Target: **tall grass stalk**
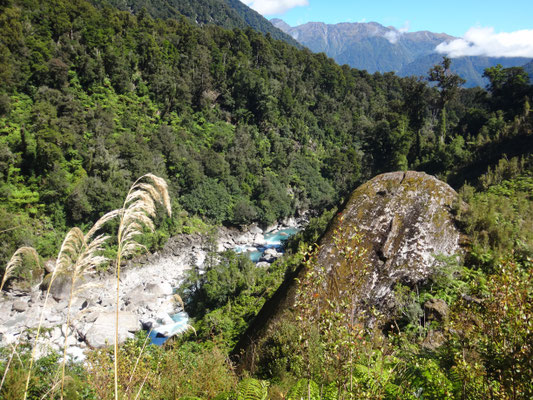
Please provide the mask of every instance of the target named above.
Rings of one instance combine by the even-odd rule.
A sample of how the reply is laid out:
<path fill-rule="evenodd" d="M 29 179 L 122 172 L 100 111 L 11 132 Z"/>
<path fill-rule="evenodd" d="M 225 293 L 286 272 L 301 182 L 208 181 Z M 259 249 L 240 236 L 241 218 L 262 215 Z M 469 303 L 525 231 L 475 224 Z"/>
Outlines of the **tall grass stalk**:
<path fill-rule="evenodd" d="M 118 400 L 118 347 L 119 337 L 118 333 L 119 313 L 120 268 L 122 259 L 133 254 L 144 246 L 137 242 L 136 238 L 143 233 L 144 229 L 148 229 L 154 232 L 154 224 L 152 220 L 155 216 L 156 212 L 156 202 L 164 206 L 169 216 L 171 215 L 171 208 L 167 185 L 164 179 L 158 177 L 152 174 L 146 174 L 136 180 L 129 190 L 120 213 L 120 223 L 117 236 L 118 245 L 116 263 L 116 309 L 115 332 L 114 355 L 114 368 L 115 400 Z"/>
<path fill-rule="evenodd" d="M 78 282 L 88 275 L 94 273 L 97 267 L 108 261 L 108 259 L 100 255 L 103 250 L 103 246 L 110 236 L 100 235 L 94 237 L 94 234 L 108 221 L 119 215 L 118 209 L 108 213 L 98 220 L 91 230 L 85 236 L 79 228 L 72 228 L 67 235 L 64 241 L 69 244 L 64 246 L 58 258 L 59 262 L 56 267 L 58 274 L 64 275 L 69 277 L 71 283 L 67 313 L 61 370 L 61 399 L 63 399 L 64 393 L 65 369 L 67 355 L 66 353 L 69 334 L 69 329 L 71 321 L 71 311 L 72 303 L 77 295 L 95 284 L 90 283 L 82 284 Z"/>
<path fill-rule="evenodd" d="M 136 360 L 133 370 L 130 375 L 130 377 L 127 388 L 126 387 L 125 394 L 129 391 L 131 383 L 135 374 L 137 368 L 140 360 L 147 344 L 148 344 L 148 340 L 152 331 L 152 329 L 150 329 L 143 343 L 143 345 L 139 354 Z"/>
<path fill-rule="evenodd" d="M 35 358 L 41 331 L 42 325 L 44 319 L 44 315 L 50 294 L 51 287 L 57 275 L 57 268 L 54 268 L 53 272 L 52 272 L 46 293 L 44 302 L 43 307 L 41 311 L 39 322 L 31 355 L 30 360 L 26 382 L 24 396 L 24 400 L 27 399 L 32 370 Z M 62 251 L 65 244 L 64 240 L 59 255 Z M 56 266 L 59 262 L 59 256 L 56 262 Z"/>
<path fill-rule="evenodd" d="M 138 399 L 140 395 L 148 377 L 151 371 L 148 371 L 145 376 L 143 381 L 139 389 L 135 398 L 135 400 L 137 400 Z"/>
<path fill-rule="evenodd" d="M 35 249 L 31 247 L 22 247 L 17 249 L 6 266 L 4 274 L 2 280 L 0 284 L 0 291 L 2 290 L 7 280 L 12 276 L 13 272 L 16 268 L 22 264 L 25 255 L 28 255 L 32 257 L 38 265 L 40 264 L 38 255 Z"/>
<path fill-rule="evenodd" d="M 56 260 L 56 266 L 52 272 L 46 293 L 44 303 L 41 312 L 35 340 L 30 359 L 24 395 L 24 400 L 27 399 L 30 381 L 37 348 L 42 326 L 44 319 L 44 315 L 50 294 L 51 289 L 54 282 L 58 275 L 65 273 L 66 259 L 70 259 L 72 254 L 77 251 L 74 237 L 80 234 L 72 232 L 79 228 L 73 228 L 67 235 L 64 240 L 61 247 Z M 90 238 L 103 226 L 104 223 L 119 215 L 119 209 L 108 213 L 98 220 L 85 237 Z M 70 297 L 69 304 L 69 315 L 70 313 L 71 299 Z M 67 332 L 68 330 L 68 319 L 67 317 Z M 97 243 L 96 239 L 92 241 Z"/>

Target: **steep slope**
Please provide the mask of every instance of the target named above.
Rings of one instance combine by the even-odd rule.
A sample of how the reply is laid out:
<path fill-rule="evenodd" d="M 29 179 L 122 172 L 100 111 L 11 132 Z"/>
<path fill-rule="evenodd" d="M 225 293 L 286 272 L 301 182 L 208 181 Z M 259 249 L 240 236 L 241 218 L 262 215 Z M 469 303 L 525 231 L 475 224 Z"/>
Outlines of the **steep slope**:
<path fill-rule="evenodd" d="M 272 25 L 269 21 L 253 10 L 238 0 L 93 0 L 93 3 L 102 5 L 109 4 L 122 10 L 130 11 L 136 14 L 144 9 L 153 17 L 165 19 L 170 18 L 179 18 L 182 14 L 199 25 L 214 24 L 228 29 L 237 28 L 243 29 L 250 27 L 262 33 L 269 34 L 275 39 L 284 41 L 297 47 L 301 47 L 301 45 L 287 34 Z"/>
<path fill-rule="evenodd" d="M 324 291 L 320 295 L 331 301 L 349 298 L 350 287 L 353 283 L 353 274 L 360 274 L 357 278 L 359 288 L 356 310 L 368 310 L 375 307 L 386 314 L 395 308 L 394 288 L 399 284 L 413 287 L 435 273 L 437 267 L 436 255 L 452 255 L 460 252 L 460 234 L 455 226 L 451 211 L 452 206 L 457 200 L 457 194 L 450 186 L 425 173 L 409 171 L 382 174 L 362 185 L 353 192 L 342 213 L 335 218 L 321 241 L 315 261 L 309 264 L 314 270 L 314 279 L 319 279 L 320 270 L 325 270 Z M 279 322 L 292 318 L 291 310 L 297 297 L 307 296 L 305 283 L 308 267 L 301 267 L 296 274 L 297 280 L 288 280 L 265 306 L 236 348 L 236 352 L 245 351 L 244 364 L 249 368 L 253 362 L 251 354 L 255 354 L 257 349 L 251 349 L 250 343 L 259 343 L 266 338 Z M 351 257 L 359 249 L 365 249 L 362 257 Z"/>
<path fill-rule="evenodd" d="M 411 32 L 402 32 L 392 27 L 385 27 L 376 22 L 364 23 L 342 23 L 331 25 L 318 22 L 311 22 L 295 27 L 291 27 L 280 19 L 272 19 L 272 23 L 315 52 L 324 52 L 341 64 L 347 64 L 355 68 L 366 70 L 371 73 L 376 72 L 394 72 L 402 76 L 425 76 L 430 68 L 442 59 L 442 55 L 434 52 L 435 47 L 442 42 L 453 40 L 455 37 L 442 33 L 435 33 L 427 31 Z M 466 87 L 485 86 L 487 82 L 482 76 L 484 68 L 501 64 L 506 67 L 523 65 L 528 59 L 519 58 L 462 57 L 454 60 L 452 70 L 467 80 Z"/>

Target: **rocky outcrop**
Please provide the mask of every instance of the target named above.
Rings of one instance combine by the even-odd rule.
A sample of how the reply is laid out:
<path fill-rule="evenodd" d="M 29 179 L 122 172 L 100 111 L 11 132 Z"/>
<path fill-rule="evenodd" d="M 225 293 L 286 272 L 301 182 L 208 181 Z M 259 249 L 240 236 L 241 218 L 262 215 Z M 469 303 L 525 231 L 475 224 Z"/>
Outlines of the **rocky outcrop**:
<path fill-rule="evenodd" d="M 359 245 L 366 249 L 366 257 L 359 261 L 370 266 L 371 277 L 364 288 L 368 300 L 375 306 L 385 309 L 395 306 L 391 291 L 397 283 L 413 285 L 428 278 L 434 270 L 437 263 L 435 255 L 451 256 L 459 251 L 460 234 L 454 223 L 451 211 L 452 207 L 457 200 L 457 194 L 450 186 L 425 173 L 409 171 L 382 174 L 362 185 L 353 192 L 341 215 L 338 216 L 322 240 L 317 262 L 345 278 L 347 273 L 342 251 L 336 244 L 340 236 L 351 236 L 356 229 L 363 239 Z"/>
<path fill-rule="evenodd" d="M 331 222 L 327 232 L 321 239 L 315 265 L 326 270 L 326 295 L 331 301 L 347 292 L 350 283 L 349 276 L 356 271 L 367 271 L 360 286 L 356 309 L 376 307 L 385 313 L 395 307 L 394 288 L 398 283 L 413 285 L 426 280 L 434 271 L 438 263 L 436 255 L 450 256 L 460 252 L 460 233 L 456 227 L 451 213 L 452 207 L 457 200 L 457 194 L 450 186 L 425 173 L 408 171 L 382 174 L 362 185 L 353 192 L 342 212 Z M 265 305 L 235 349 L 235 355 L 244 352 L 243 365 L 249 367 L 253 361 L 250 357 L 256 350 L 250 345 L 268 337 L 270 329 L 285 318 L 289 318 L 299 283 L 303 280 L 307 270 L 302 266 L 276 293 Z M 364 249 L 364 256 L 352 259 L 345 255 L 355 248 Z"/>
<path fill-rule="evenodd" d="M 429 322 L 433 321 L 440 322 L 447 321 L 449 313 L 449 308 L 447 304 L 444 300 L 440 299 L 430 299 L 424 303 L 424 316 L 425 320 Z"/>

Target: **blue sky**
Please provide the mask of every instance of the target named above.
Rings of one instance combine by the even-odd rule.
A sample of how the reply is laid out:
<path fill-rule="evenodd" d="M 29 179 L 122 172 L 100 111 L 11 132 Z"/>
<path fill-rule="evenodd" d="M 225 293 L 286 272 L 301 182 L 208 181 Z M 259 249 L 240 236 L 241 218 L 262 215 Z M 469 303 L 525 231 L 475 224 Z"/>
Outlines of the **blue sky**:
<path fill-rule="evenodd" d="M 456 40 L 438 45 L 436 51 L 452 57 L 470 56 L 519 57 L 533 58 L 533 0 L 483 0 L 452 0 L 442 1 L 421 0 L 405 1 L 379 0 L 240 0 L 268 18 L 280 18 L 293 27 L 308 22 L 323 22 L 331 24 L 342 22 L 377 22 L 383 25 L 397 28 L 401 33 L 425 30 L 457 36 Z"/>
<path fill-rule="evenodd" d="M 377 0 L 241 0 L 270 19 L 275 17 L 283 19 L 292 26 L 312 21 L 317 21 L 329 23 L 348 22 L 367 22 L 374 21 L 387 26 L 393 26 L 397 28 L 408 27 L 409 31 L 426 30 L 434 32 L 443 32 L 456 36 L 463 36 L 470 27 L 492 27 L 497 32 L 509 32 L 525 29 L 533 29 L 533 0 L 513 0 L 503 1 L 487 0 L 483 1 L 475 0 L 457 0 L 437 1 L 423 0 L 407 1 Z M 269 13 L 269 11 L 288 9 L 283 13 Z"/>

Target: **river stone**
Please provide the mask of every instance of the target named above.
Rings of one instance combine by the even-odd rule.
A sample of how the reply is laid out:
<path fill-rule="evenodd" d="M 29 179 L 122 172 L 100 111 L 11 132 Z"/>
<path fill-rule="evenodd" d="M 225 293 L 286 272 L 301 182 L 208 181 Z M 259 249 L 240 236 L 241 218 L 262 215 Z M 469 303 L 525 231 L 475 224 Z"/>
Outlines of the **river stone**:
<path fill-rule="evenodd" d="M 270 263 L 263 261 L 259 261 L 261 262 L 256 263 L 256 267 L 261 268 L 266 268 L 270 267 Z"/>
<path fill-rule="evenodd" d="M 55 278 L 50 289 L 50 294 L 55 300 L 59 302 L 63 300 L 67 302 L 70 295 L 71 281 L 66 277 L 62 277 L 60 276 Z"/>
<path fill-rule="evenodd" d="M 269 233 L 270 233 L 278 229 L 278 224 L 276 223 L 274 224 L 266 227 L 266 230 L 265 228 L 264 232 Z"/>
<path fill-rule="evenodd" d="M 115 336 L 115 322 L 116 314 L 113 312 L 105 312 L 100 314 L 85 335 L 87 343 L 91 348 L 100 348 L 105 346 L 114 344 Z M 129 337 L 128 332 L 138 332 L 141 328 L 140 323 L 136 315 L 131 312 L 119 311 L 119 343 L 122 343 Z"/>
<path fill-rule="evenodd" d="M 12 309 L 17 312 L 25 312 L 28 308 L 28 302 L 24 300 L 16 300 L 13 304 Z"/>
<path fill-rule="evenodd" d="M 251 232 L 246 232 L 235 239 L 235 242 L 242 245 L 243 244 L 249 244 L 253 243 L 254 238 L 254 234 L 250 233 Z"/>
<path fill-rule="evenodd" d="M 45 271 L 48 273 L 53 273 L 54 269 L 55 271 L 56 260 L 52 259 L 45 261 L 44 266 Z"/>
<path fill-rule="evenodd" d="M 249 232 L 256 235 L 257 234 L 263 234 L 263 230 L 255 224 L 251 225 L 248 230 L 250 231 Z"/>
<path fill-rule="evenodd" d="M 41 296 L 42 292 L 39 290 L 34 290 L 36 291 L 32 291 L 30 297 L 30 301 L 33 303 L 40 303 L 41 301 Z"/>
<path fill-rule="evenodd" d="M 53 342 L 57 342 L 61 339 L 62 335 L 62 329 L 58 327 L 56 327 L 50 331 L 50 340 Z"/>
<path fill-rule="evenodd" d="M 261 246 L 266 244 L 267 243 L 265 239 L 263 234 L 259 233 L 261 234 L 257 234 L 254 236 L 253 243 L 256 246 Z"/>
<path fill-rule="evenodd" d="M 131 293 L 124 298 L 125 303 L 132 306 L 132 311 L 136 307 L 147 307 L 157 302 L 159 296 L 151 292 L 138 292 L 136 293 Z"/>
<path fill-rule="evenodd" d="M 279 252 L 274 248 L 269 248 L 264 251 L 264 252 L 261 258 L 260 257 L 260 261 L 264 262 L 268 262 L 270 263 L 281 256 L 283 254 Z"/>
<path fill-rule="evenodd" d="M 290 228 L 293 228 L 298 226 L 298 223 L 294 217 L 288 217 L 283 220 L 283 225 Z"/>
<path fill-rule="evenodd" d="M 162 282 L 164 283 L 154 284 L 148 284 L 145 289 L 148 294 L 158 297 L 167 296 L 173 294 L 173 289 L 171 285 L 167 282 Z"/>
<path fill-rule="evenodd" d="M 72 360 L 76 362 L 80 362 L 84 361 L 86 357 L 83 349 L 77 346 L 69 346 L 66 351 L 67 352 L 67 356 Z"/>
<path fill-rule="evenodd" d="M 3 326 L 8 330 L 17 327 L 24 326 L 25 320 L 26 322 L 26 317 L 22 314 L 15 314 L 13 317 L 3 323 Z"/>

